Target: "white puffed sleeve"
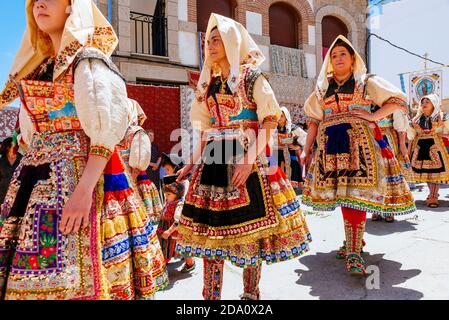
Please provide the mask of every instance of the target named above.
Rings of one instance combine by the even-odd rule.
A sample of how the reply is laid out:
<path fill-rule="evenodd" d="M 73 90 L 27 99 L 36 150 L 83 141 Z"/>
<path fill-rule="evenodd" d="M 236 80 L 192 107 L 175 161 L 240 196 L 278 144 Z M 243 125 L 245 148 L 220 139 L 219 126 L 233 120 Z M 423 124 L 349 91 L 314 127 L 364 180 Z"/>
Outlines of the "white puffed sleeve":
<path fill-rule="evenodd" d="M 141 171 L 145 171 L 150 164 L 151 160 L 151 142 L 149 137 L 144 130 L 139 130 L 135 134 L 131 143 L 130 151 L 129 164 L 132 168 L 137 169 Z"/>
<path fill-rule="evenodd" d="M 317 123 L 318 122 L 322 121 L 324 118 L 324 113 L 323 109 L 320 104 L 316 95 L 315 90 L 309 97 L 306 101 L 304 107 L 304 111 L 308 118 L 313 121 L 314 119 Z"/>
<path fill-rule="evenodd" d="M 29 145 L 34 134 L 35 130 L 32 121 L 29 116 L 22 104 L 21 105 L 19 111 L 19 121 L 20 131 L 22 138 L 26 145 Z"/>
<path fill-rule="evenodd" d="M 402 109 L 398 109 L 393 112 L 393 128 L 398 132 L 406 132 L 408 141 L 409 140 L 413 140 L 415 136 L 415 132 L 413 128 L 411 127 L 409 117 L 407 113 Z"/>
<path fill-rule="evenodd" d="M 292 131 L 292 134 L 293 136 L 298 138 L 297 140 L 301 147 L 304 147 L 306 142 L 307 136 L 307 134 L 302 128 L 298 127 L 296 129 Z"/>
<path fill-rule="evenodd" d="M 381 107 L 387 103 L 397 104 L 400 109 L 408 110 L 407 97 L 401 90 L 389 82 L 377 76 L 373 76 L 367 80 L 366 90 L 368 95 L 371 100 L 377 105 Z"/>
<path fill-rule="evenodd" d="M 129 124 L 129 109 L 125 82 L 115 73 L 107 67 L 105 63 L 98 59 L 85 59 L 80 62 L 75 71 L 74 92 L 75 90 L 75 105 L 81 126 L 91 141 L 91 146 L 90 155 L 97 155 L 109 158 L 112 154 L 116 145 L 123 139 Z"/>
<path fill-rule="evenodd" d="M 280 119 L 282 112 L 277 101 L 274 93 L 269 83 L 265 77 L 262 75 L 257 78 L 254 84 L 253 98 L 257 106 L 257 113 L 259 124 L 263 124 L 265 121 L 276 122 Z"/>
<path fill-rule="evenodd" d="M 410 126 L 409 123 L 409 119 L 407 113 L 402 110 L 398 109 L 393 112 L 393 126 L 395 130 L 399 132 L 403 132 L 407 131 L 408 127 Z"/>
<path fill-rule="evenodd" d="M 208 109 L 206 103 L 202 97 L 198 96 L 199 97 L 195 98 L 192 104 L 191 109 L 190 116 L 191 114 L 192 127 L 197 130 L 204 131 L 211 128 L 212 124 L 212 119 Z M 201 95 L 198 92 L 197 95 Z"/>

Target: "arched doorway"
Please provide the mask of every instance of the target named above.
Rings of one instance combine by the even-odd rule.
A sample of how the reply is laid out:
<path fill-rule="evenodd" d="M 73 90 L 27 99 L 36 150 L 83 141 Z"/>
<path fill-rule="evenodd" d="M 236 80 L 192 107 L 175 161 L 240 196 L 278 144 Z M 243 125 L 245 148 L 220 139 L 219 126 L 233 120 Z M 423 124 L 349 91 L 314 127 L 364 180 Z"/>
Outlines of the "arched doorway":
<path fill-rule="evenodd" d="M 276 45 L 286 47 L 294 48 L 298 48 L 299 42 L 298 32 L 300 20 L 295 8 L 285 3 L 279 2 L 272 5 L 269 10 L 270 41 L 272 45 Z"/>
<path fill-rule="evenodd" d="M 345 23 L 338 18 L 334 16 L 328 15 L 323 18 L 322 23 L 322 52 L 323 60 L 326 55 L 332 44 L 339 35 L 344 35 L 342 36 L 348 37 L 349 32 L 348 28 Z"/>

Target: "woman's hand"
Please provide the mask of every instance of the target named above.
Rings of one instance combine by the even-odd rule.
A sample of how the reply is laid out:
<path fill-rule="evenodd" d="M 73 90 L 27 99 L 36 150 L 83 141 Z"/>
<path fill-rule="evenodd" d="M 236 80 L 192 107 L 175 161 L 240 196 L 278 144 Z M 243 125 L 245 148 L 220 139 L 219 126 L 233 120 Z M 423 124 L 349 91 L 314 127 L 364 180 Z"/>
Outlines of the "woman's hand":
<path fill-rule="evenodd" d="M 350 111 L 350 115 L 351 114 L 356 117 L 372 122 L 376 122 L 376 121 L 380 120 L 379 118 L 378 120 L 375 113 L 371 113 L 363 110 L 357 109 Z"/>
<path fill-rule="evenodd" d="M 170 235 L 171 236 L 170 230 L 166 230 L 166 231 L 162 233 L 161 237 L 166 240 L 169 239 Z"/>
<path fill-rule="evenodd" d="M 59 229 L 64 235 L 73 234 L 79 231 L 81 226 L 86 227 L 90 224 L 89 217 L 92 204 L 92 194 L 103 171 L 108 161 L 106 158 L 94 155 L 90 155 L 88 159 L 86 166 L 79 182 L 74 191 L 65 205 L 63 211 Z"/>
<path fill-rule="evenodd" d="M 407 146 L 404 144 L 400 144 L 400 151 L 402 156 L 406 162 L 409 162 L 409 152 Z"/>
<path fill-rule="evenodd" d="M 302 166 L 306 166 L 310 163 L 311 159 L 311 154 L 310 150 L 308 151 L 305 150 L 307 149 L 304 149 L 301 154 L 300 158 L 300 162 Z"/>
<path fill-rule="evenodd" d="M 183 180 L 185 180 L 187 176 L 192 170 L 194 166 L 194 164 L 189 164 L 185 166 L 182 169 L 177 172 L 178 177 L 176 181 L 177 182 L 179 183 L 180 182 Z"/>
<path fill-rule="evenodd" d="M 89 215 L 91 210 L 92 202 L 92 194 L 93 190 L 90 190 L 90 192 L 82 190 L 81 188 L 77 187 L 70 197 L 65 206 L 63 210 L 61 221 L 59 226 L 59 230 L 65 235 L 74 234 L 80 230 L 81 226 L 84 228 L 89 226 Z"/>
<path fill-rule="evenodd" d="M 235 167 L 235 171 L 232 180 L 232 184 L 236 186 L 237 187 L 239 187 L 245 184 L 252 171 L 253 167 L 253 164 L 236 164 Z"/>

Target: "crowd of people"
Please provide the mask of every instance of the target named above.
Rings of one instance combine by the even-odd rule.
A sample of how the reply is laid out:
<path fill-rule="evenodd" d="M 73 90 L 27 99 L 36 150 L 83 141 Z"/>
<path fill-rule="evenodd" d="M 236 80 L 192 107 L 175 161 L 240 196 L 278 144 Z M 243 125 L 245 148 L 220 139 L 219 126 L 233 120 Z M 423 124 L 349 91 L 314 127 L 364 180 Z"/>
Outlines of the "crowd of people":
<path fill-rule="evenodd" d="M 280 106 L 268 81 L 259 69 L 265 57 L 246 29 L 237 21 L 215 14 L 211 15 L 206 34 L 206 55 L 191 113 L 192 126 L 201 133 L 201 139 L 188 159 L 177 154 L 161 153 L 155 142 L 154 131 L 143 130 L 146 116 L 137 102 L 128 98 L 124 80 L 110 58 L 118 42 L 112 27 L 91 0 L 26 0 L 27 27 L 22 45 L 12 68 L 11 78 L 1 95 L 0 107 L 16 98 L 21 98 L 19 125 L 14 137 L 3 141 L 0 154 L 0 294 L 2 299 L 153 299 L 156 292 L 164 289 L 170 281 L 166 266 L 174 259 L 184 259 L 181 272 L 193 272 L 196 259 L 203 259 L 203 299 L 216 300 L 221 298 L 225 260 L 243 269 L 243 300 L 261 299 L 259 286 L 263 262 L 269 265 L 298 257 L 308 252 L 312 238 L 301 207 L 307 206 L 314 210 L 334 211 L 339 207 L 343 213 L 345 240 L 335 258 L 346 260 L 346 270 L 353 275 L 366 275 L 362 253 L 367 213 L 372 213 L 372 219 L 393 222 L 395 216 L 414 213 L 416 206 L 409 184 L 426 182 L 429 188 L 428 207 L 438 207 L 439 185 L 449 183 L 449 115 L 441 111 L 441 99 L 434 94 L 423 97 L 418 113 L 411 117 L 406 95 L 381 77 L 368 74 L 363 60 L 347 39 L 340 35 L 328 51 L 315 88 L 305 103 L 306 124 L 294 124 L 288 109 Z"/>

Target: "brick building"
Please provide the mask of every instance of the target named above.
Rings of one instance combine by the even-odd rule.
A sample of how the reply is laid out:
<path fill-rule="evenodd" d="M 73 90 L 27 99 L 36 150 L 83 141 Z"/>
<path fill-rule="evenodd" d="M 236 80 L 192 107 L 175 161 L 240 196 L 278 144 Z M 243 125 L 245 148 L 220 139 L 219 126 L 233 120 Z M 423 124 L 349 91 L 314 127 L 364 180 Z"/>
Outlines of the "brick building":
<path fill-rule="evenodd" d="M 201 64 L 201 39 L 206 28 L 209 15 L 214 12 L 231 17 L 244 25 L 249 31 L 264 53 L 267 58 L 261 69 L 267 74 L 280 103 L 291 110 L 294 121 L 303 122 L 302 105 L 312 90 L 323 60 L 323 56 L 334 39 L 340 33 L 345 35 L 350 39 L 361 54 L 365 56 L 367 5 L 367 0 L 184 0 L 97 0 L 98 5 L 105 15 L 109 17 L 120 39 L 120 44 L 113 58 L 128 82 L 130 96 L 138 100 L 145 110 L 149 119 L 146 126 L 153 128 L 164 150 L 174 144 L 168 140 L 168 133 L 179 127 L 188 128 L 188 114 L 193 92 L 189 86 L 191 71 L 198 71 Z"/>

